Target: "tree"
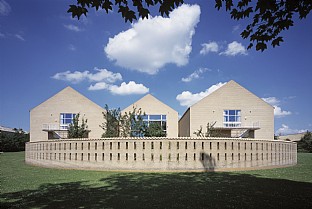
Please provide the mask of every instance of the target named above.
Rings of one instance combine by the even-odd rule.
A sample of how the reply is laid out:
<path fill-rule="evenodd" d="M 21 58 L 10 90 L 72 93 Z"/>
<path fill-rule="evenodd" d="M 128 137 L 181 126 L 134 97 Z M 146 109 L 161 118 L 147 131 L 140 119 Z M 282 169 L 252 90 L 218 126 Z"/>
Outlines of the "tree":
<path fill-rule="evenodd" d="M 284 41 L 282 36 L 280 36 L 281 31 L 287 30 L 294 25 L 294 14 L 299 15 L 300 19 L 306 18 L 310 12 L 312 8 L 312 0 L 279 0 L 281 1 L 273 0 L 258 0 L 256 3 L 250 0 L 242 0 L 238 1 L 236 5 L 233 4 L 233 0 L 216 0 L 215 6 L 219 11 L 225 2 L 226 11 L 229 11 L 232 19 L 239 20 L 247 18 L 252 17 L 252 22 L 248 24 L 244 31 L 241 33 L 241 37 L 245 39 L 249 38 L 250 43 L 248 49 L 253 47 L 255 41 L 256 43 L 256 50 L 264 51 L 267 47 L 266 43 L 270 43 L 273 47 L 278 46 Z"/>
<path fill-rule="evenodd" d="M 29 134 L 24 132 L 22 129 L 15 129 L 14 128 L 15 132 L 0 132 L 0 151 L 3 152 L 11 152 L 24 151 L 25 149 L 25 143 L 29 141 Z"/>
<path fill-rule="evenodd" d="M 143 121 L 143 116 L 146 113 L 142 113 L 142 112 L 141 108 L 137 109 L 138 108 L 133 107 L 133 110 L 128 112 L 122 113 L 121 112 L 120 108 L 116 109 L 109 109 L 108 105 L 106 103 L 105 108 L 106 112 L 103 112 L 104 121 L 100 127 L 105 131 L 102 135 L 103 138 L 108 137 L 126 137 L 130 136 L 134 137 L 143 136 L 146 127 L 144 122 Z"/>
<path fill-rule="evenodd" d="M 80 113 L 79 113 L 73 118 L 73 122 L 70 124 L 69 125 L 68 134 L 68 138 L 87 138 L 90 131 L 89 129 L 88 131 L 87 119 L 82 118 L 82 122 L 79 126 L 79 121 Z"/>
<path fill-rule="evenodd" d="M 130 136 L 133 137 L 141 137 L 145 136 L 145 130 L 146 132 L 147 125 L 143 120 L 143 116 L 145 116 L 145 112 L 142 112 L 142 109 L 140 108 L 137 109 L 137 108 L 133 106 L 133 111 L 128 113 L 130 128 Z"/>
<path fill-rule="evenodd" d="M 298 147 L 301 151 L 302 150 L 312 153 L 312 133 L 308 131 L 305 134 L 298 143 Z"/>
<path fill-rule="evenodd" d="M 120 108 L 116 109 L 109 109 L 108 105 L 106 103 L 105 108 L 106 111 L 102 113 L 104 118 L 104 122 L 100 126 L 104 131 L 104 133 L 102 135 L 103 138 L 110 137 L 118 137 L 120 134 L 120 128 L 121 112 Z"/>
<path fill-rule="evenodd" d="M 165 137 L 166 135 L 166 134 L 159 123 L 151 122 L 150 122 L 148 126 L 144 132 L 144 136 L 147 137 Z"/>
<path fill-rule="evenodd" d="M 232 19 L 237 20 L 248 18 L 252 20 L 241 34 L 241 37 L 245 39 L 249 38 L 250 43 L 248 49 L 252 48 L 255 45 L 256 50 L 264 51 L 267 47 L 267 43 L 270 43 L 273 47 L 278 46 L 284 41 L 282 36 L 280 35 L 282 31 L 287 30 L 294 25 L 294 15 L 299 15 L 300 19 L 306 18 L 312 8 L 312 0 L 259 0 L 255 1 L 249 0 L 240 0 L 234 5 L 232 0 L 215 0 L 215 6 L 219 11 L 223 6 L 230 13 Z M 96 10 L 105 10 L 107 13 L 113 10 L 113 7 L 118 9 L 118 13 L 120 13 L 125 22 L 136 20 L 141 17 L 142 19 L 147 18 L 150 13 L 149 9 L 153 7 L 158 7 L 159 13 L 163 16 L 168 16 L 172 10 L 184 3 L 184 0 L 114 0 L 77 0 L 76 5 L 69 5 L 68 13 L 71 13 L 73 18 L 77 17 L 79 19 L 82 14 L 87 16 L 88 8 L 93 8 Z"/>
<path fill-rule="evenodd" d="M 206 132 L 203 132 L 202 127 L 201 125 L 200 127 L 197 131 L 193 132 L 197 137 L 220 137 L 221 135 L 220 131 L 214 128 L 214 127 L 216 123 L 216 121 L 212 123 L 210 123 L 208 122 L 206 126 Z"/>

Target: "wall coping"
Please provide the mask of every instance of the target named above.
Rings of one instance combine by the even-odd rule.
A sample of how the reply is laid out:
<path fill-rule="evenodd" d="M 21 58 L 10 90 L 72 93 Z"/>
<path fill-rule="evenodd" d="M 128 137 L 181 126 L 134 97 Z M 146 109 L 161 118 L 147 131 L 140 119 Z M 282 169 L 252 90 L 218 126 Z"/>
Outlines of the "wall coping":
<path fill-rule="evenodd" d="M 53 139 L 41 141 L 27 142 L 28 143 L 32 143 L 51 142 L 64 142 L 69 141 L 67 142 L 74 141 L 95 141 L 116 140 L 130 140 L 128 141 L 135 140 L 177 140 L 175 141 L 184 140 L 218 140 L 245 141 L 251 141 L 256 142 L 254 141 L 269 142 L 281 142 L 293 144 L 297 142 L 282 140 L 263 139 L 245 138 L 235 138 L 215 137 L 167 137 L 113 137 L 109 138 L 81 138 L 61 139 Z"/>

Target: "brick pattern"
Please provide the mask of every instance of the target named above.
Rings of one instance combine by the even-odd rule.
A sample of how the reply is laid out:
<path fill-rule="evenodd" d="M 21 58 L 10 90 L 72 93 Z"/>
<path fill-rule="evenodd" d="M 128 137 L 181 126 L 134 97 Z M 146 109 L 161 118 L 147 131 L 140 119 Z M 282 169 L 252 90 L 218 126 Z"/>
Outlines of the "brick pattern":
<path fill-rule="evenodd" d="M 57 140 L 34 142 L 30 142 L 26 144 L 26 152 L 25 157 L 26 163 L 47 167 L 78 169 L 105 170 L 151 170 L 164 171 L 177 170 L 192 171 L 225 170 L 239 170 L 258 169 L 271 167 L 291 166 L 297 164 L 297 144 L 289 141 L 244 139 L 222 138 L 193 138 L 181 137 L 179 138 L 116 138 L 94 139 L 79 139 Z"/>

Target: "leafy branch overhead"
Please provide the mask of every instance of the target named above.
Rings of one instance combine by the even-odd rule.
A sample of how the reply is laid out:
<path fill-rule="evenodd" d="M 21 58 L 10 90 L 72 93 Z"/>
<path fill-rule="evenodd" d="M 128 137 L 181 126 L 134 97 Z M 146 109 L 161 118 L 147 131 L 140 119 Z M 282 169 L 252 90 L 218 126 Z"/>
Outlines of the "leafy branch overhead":
<path fill-rule="evenodd" d="M 241 37 L 245 39 L 249 39 L 249 49 L 255 46 L 256 50 L 264 51 L 267 47 L 267 44 L 271 44 L 274 47 L 280 45 L 284 40 L 281 34 L 282 31 L 287 30 L 294 25 L 294 20 L 297 16 L 301 19 L 306 18 L 312 8 L 312 0 L 256 0 L 258 1 L 246 0 L 235 1 L 231 0 L 215 0 L 215 7 L 219 10 L 223 7 L 231 14 L 231 18 L 235 20 L 250 19 L 251 21 L 241 33 Z M 83 15 L 87 16 L 88 10 L 89 8 L 97 10 L 105 10 L 106 12 L 113 11 L 114 8 L 118 10 L 125 22 L 131 22 L 141 17 L 142 19 L 147 18 L 150 13 L 149 9 L 157 7 L 161 16 L 168 16 L 172 10 L 184 3 L 184 0 L 113 0 L 77 0 L 77 3 L 69 6 L 70 7 L 67 12 L 71 14 L 73 18 L 77 17 L 79 19 Z"/>
<path fill-rule="evenodd" d="M 250 42 L 248 49 L 254 46 L 254 43 L 256 43 L 256 50 L 263 50 L 267 49 L 267 43 L 271 43 L 272 47 L 278 46 L 284 41 L 282 36 L 280 34 L 282 31 L 287 30 L 294 25 L 294 15 L 298 14 L 300 19 L 306 18 L 310 12 L 312 8 L 312 0 L 282 0 L 278 1 L 274 0 L 258 0 L 257 2 L 250 0 L 242 0 L 238 1 L 236 5 L 233 4 L 233 0 L 216 0 L 216 4 L 215 6 L 218 10 L 225 5 L 226 11 L 229 11 L 232 19 L 239 20 L 247 18 L 251 18 L 252 22 L 248 24 L 244 31 L 241 34 L 242 38 L 247 39 L 248 37 Z"/>

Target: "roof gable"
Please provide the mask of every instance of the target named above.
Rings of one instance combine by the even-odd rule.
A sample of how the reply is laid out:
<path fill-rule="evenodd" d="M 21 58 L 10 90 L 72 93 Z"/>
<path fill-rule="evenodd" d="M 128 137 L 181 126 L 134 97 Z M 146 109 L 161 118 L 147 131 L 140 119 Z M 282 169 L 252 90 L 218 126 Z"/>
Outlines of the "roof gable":
<path fill-rule="evenodd" d="M 93 106 L 96 108 L 104 109 L 97 104 L 92 101 L 80 93 L 69 86 L 67 86 L 67 87 L 63 89 L 49 98 L 38 105 L 30 110 L 31 111 L 32 111 L 40 107 L 41 106 L 47 105 L 52 102 L 56 100 L 61 102 L 65 102 L 66 104 L 67 99 L 70 97 L 77 101 L 80 100 L 81 100 L 88 103 L 88 104 Z M 76 101 L 67 101 L 70 103 L 74 102 Z"/>
<path fill-rule="evenodd" d="M 267 106 L 270 106 L 271 108 L 275 108 L 269 104 L 262 99 L 257 96 L 239 84 L 233 80 L 231 80 L 221 87 L 205 97 L 196 103 L 191 106 L 191 108 L 196 106 L 202 103 L 203 102 L 207 102 L 210 100 L 217 98 L 224 97 L 224 98 L 233 96 L 232 97 L 232 99 L 236 95 L 244 94 L 247 97 L 249 97 L 245 100 L 252 99 L 258 100 L 258 102 L 262 103 Z"/>
<path fill-rule="evenodd" d="M 149 104 L 149 105 L 161 107 L 160 106 L 167 108 L 165 109 L 170 109 L 171 111 L 178 112 L 172 108 L 161 101 L 152 95 L 150 94 L 148 94 L 146 95 L 132 104 L 125 108 L 123 111 L 131 109 L 134 105 L 140 107 L 143 105 Z"/>

